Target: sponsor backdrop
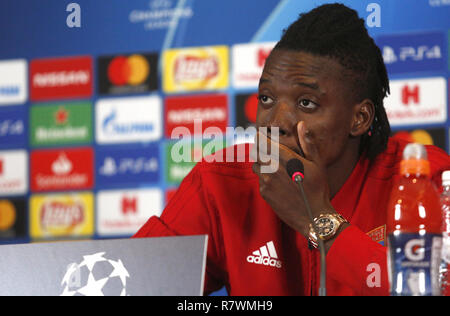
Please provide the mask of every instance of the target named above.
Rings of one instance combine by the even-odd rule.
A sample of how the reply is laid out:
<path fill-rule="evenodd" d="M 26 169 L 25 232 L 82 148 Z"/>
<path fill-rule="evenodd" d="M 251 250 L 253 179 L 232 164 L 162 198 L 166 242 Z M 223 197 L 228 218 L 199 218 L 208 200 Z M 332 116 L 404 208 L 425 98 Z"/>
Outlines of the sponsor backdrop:
<path fill-rule="evenodd" d="M 258 81 L 266 58 L 285 28 L 302 12 L 329 1 L 267 0 L 237 0 L 221 1 L 199 0 L 78 0 L 80 14 L 74 17 L 66 8 L 71 1 L 51 0 L 46 1 L 6 0 L 0 2 L 0 153 L 0 243 L 15 243 L 53 239 L 129 237 L 152 215 L 159 215 L 182 180 L 201 156 L 233 143 L 233 139 L 195 140 L 208 132 L 226 132 L 228 127 L 253 127 L 256 116 Z M 357 10 L 382 51 L 391 78 L 391 94 L 386 101 L 386 109 L 396 137 L 436 145 L 448 151 L 450 130 L 449 109 L 449 82 L 450 2 L 442 0 L 348 0 L 341 1 Z M 193 137 L 183 137 L 183 145 L 176 141 L 181 131 Z M 79 19 L 79 27 L 72 27 L 71 19 Z M 202 119 L 202 126 L 194 125 L 194 119 Z M 180 157 L 192 157 L 192 162 L 183 161 Z"/>

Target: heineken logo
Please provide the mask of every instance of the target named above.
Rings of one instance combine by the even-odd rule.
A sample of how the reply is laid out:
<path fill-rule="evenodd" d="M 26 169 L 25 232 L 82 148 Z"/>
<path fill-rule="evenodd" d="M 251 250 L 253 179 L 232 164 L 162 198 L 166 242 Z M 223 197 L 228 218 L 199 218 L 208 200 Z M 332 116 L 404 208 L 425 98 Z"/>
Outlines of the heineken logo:
<path fill-rule="evenodd" d="M 31 142 L 33 146 L 72 144 L 89 143 L 92 139 L 92 115 L 91 104 L 87 102 L 85 103 L 70 103 L 55 105 L 40 105 L 32 107 L 31 112 Z"/>

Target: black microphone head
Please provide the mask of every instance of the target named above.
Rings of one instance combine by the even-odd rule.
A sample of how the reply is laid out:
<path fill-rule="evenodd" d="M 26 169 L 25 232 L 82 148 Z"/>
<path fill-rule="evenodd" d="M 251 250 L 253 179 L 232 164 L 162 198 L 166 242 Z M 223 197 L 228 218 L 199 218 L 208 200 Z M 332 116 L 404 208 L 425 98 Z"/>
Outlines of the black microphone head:
<path fill-rule="evenodd" d="M 303 164 L 299 159 L 293 158 L 287 162 L 286 169 L 290 177 L 295 181 L 295 179 L 296 175 L 300 175 L 303 179 L 304 175 L 304 168 Z"/>

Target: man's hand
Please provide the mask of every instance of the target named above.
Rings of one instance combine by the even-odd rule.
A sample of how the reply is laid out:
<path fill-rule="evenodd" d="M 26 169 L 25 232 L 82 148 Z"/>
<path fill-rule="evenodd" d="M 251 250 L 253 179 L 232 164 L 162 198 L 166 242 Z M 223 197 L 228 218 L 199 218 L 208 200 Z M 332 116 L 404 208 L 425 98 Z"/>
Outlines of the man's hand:
<path fill-rule="evenodd" d="M 286 170 L 286 165 L 289 160 L 293 158 L 301 160 L 304 166 L 304 170 L 305 178 L 303 183 L 305 191 L 313 213 L 313 218 L 324 212 L 330 213 L 334 211 L 330 201 L 330 197 L 326 174 L 326 167 L 314 142 L 313 136 L 307 129 L 304 122 L 300 122 L 297 126 L 300 144 L 305 157 L 302 157 L 284 145 L 276 143 L 265 135 L 259 132 L 256 137 L 256 141 L 252 151 L 252 158 L 255 162 L 253 166 L 254 173 L 259 177 L 260 191 L 261 195 L 277 214 L 281 220 L 297 231 L 307 237 L 309 233 L 309 225 L 310 223 L 304 203 L 297 186 L 290 178 Z M 267 165 L 268 158 L 273 159 L 278 159 L 279 163 L 278 169 L 272 173 L 267 173 L 261 172 L 262 166 Z M 279 146 L 278 156 L 270 152 L 271 146 Z M 267 143 L 267 147 L 260 150 L 258 146 L 262 141 Z"/>

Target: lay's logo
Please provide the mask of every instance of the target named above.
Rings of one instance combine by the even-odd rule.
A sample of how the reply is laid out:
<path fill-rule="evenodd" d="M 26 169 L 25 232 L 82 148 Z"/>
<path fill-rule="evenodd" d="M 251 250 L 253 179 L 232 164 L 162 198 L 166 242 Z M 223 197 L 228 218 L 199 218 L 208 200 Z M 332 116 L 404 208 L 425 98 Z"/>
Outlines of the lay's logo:
<path fill-rule="evenodd" d="M 216 56 L 199 57 L 195 56 L 180 56 L 175 63 L 174 73 L 175 83 L 181 83 L 184 81 L 206 81 L 210 80 L 218 75 L 219 71 L 219 62 Z"/>
<path fill-rule="evenodd" d="M 84 213 L 84 207 L 79 203 L 75 203 L 69 204 L 58 201 L 51 201 L 42 206 L 41 215 L 41 222 L 42 228 L 47 230 L 50 228 L 58 228 L 73 227 L 79 225 L 83 222 L 85 216 Z"/>
<path fill-rule="evenodd" d="M 94 199 L 92 193 L 76 193 L 72 194 L 35 195 L 31 197 L 30 204 L 30 234 L 33 239 L 64 237 L 68 237 L 91 236 L 94 231 Z"/>
<path fill-rule="evenodd" d="M 229 66 L 228 49 L 226 46 L 217 46 L 215 47 L 210 47 L 186 49 L 181 49 L 169 50 L 164 53 L 164 63 L 163 86 L 165 92 L 171 93 L 176 92 L 197 91 L 206 90 L 223 89 L 228 86 L 228 70 Z"/>

